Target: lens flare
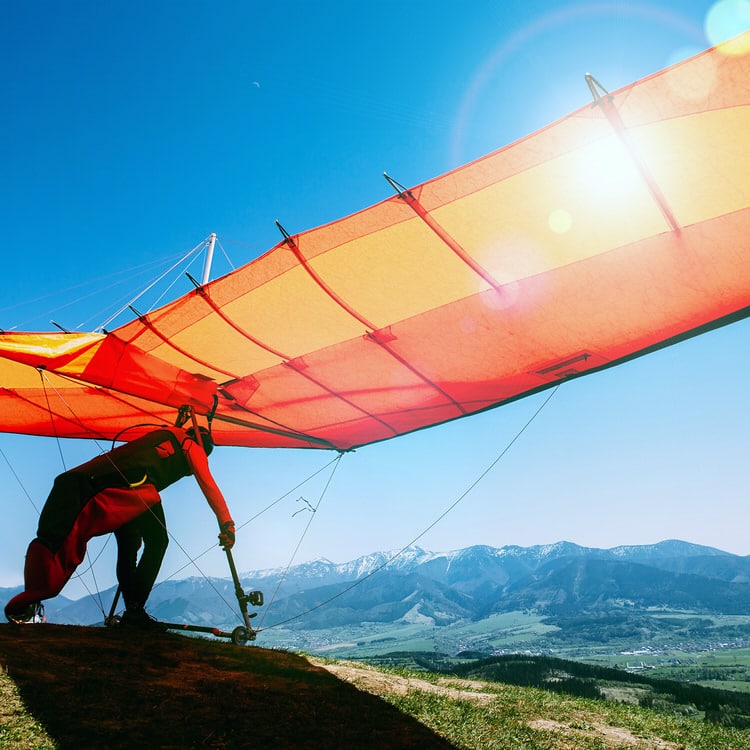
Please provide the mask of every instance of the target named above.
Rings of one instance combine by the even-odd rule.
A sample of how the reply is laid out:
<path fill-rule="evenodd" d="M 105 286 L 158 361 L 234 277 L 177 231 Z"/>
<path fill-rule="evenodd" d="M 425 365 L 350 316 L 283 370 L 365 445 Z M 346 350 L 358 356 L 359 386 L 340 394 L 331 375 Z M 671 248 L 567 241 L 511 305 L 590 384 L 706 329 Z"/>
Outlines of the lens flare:
<path fill-rule="evenodd" d="M 548 221 L 548 225 L 552 231 L 558 234 L 565 234 L 572 228 L 573 222 L 573 218 L 569 212 L 564 209 L 559 208 L 554 210 L 549 214 Z"/>
<path fill-rule="evenodd" d="M 711 7 L 706 16 L 705 25 L 706 35 L 712 45 L 717 45 L 727 41 L 750 28 L 750 0 L 720 0 Z M 731 41 L 724 45 L 723 52 L 728 55 L 741 55 L 750 52 L 750 37 L 745 37 Z"/>

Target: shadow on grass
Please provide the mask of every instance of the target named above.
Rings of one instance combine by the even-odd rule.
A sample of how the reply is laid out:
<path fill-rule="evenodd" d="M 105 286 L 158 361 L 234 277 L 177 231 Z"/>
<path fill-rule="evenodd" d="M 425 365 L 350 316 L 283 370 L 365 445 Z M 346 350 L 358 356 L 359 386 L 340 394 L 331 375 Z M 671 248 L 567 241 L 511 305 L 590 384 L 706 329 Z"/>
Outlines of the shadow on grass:
<path fill-rule="evenodd" d="M 52 625 L 0 625 L 0 664 L 14 681 L 29 712 L 39 721 L 61 748 L 243 748 L 258 746 L 312 750 L 319 748 L 429 748 L 449 750 L 453 745 L 389 704 L 342 681 L 297 655 L 254 647 L 237 647 L 227 643 L 192 639 L 169 633 L 143 634 L 113 629 Z"/>

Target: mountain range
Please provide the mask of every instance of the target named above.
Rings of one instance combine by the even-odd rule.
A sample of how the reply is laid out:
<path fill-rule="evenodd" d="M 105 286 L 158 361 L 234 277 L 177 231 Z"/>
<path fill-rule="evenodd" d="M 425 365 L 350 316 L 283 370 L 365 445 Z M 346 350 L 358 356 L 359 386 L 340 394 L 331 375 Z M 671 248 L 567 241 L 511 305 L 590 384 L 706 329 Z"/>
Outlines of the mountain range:
<path fill-rule="evenodd" d="M 522 611 L 551 619 L 604 613 L 646 611 L 656 609 L 711 614 L 750 615 L 750 558 L 675 539 L 656 544 L 605 549 L 589 548 L 566 542 L 529 547 L 507 546 L 501 548 L 474 546 L 450 552 L 430 552 L 413 546 L 397 552 L 376 552 L 342 564 L 320 559 L 290 568 L 252 571 L 240 575 L 244 587 L 264 591 L 267 603 L 258 610 L 265 625 L 283 623 L 286 629 L 307 631 L 372 623 L 426 624 L 433 627 L 478 622 L 502 613 Z M 237 609 L 231 580 L 190 578 L 160 583 L 149 600 L 150 612 L 164 621 L 230 627 L 237 624 Z M 101 624 L 101 609 L 91 596 L 74 601 L 59 596 L 46 604 L 50 621 L 73 624 Z M 0 589 L 0 601 L 6 601 L 20 589 Z M 113 590 L 101 593 L 103 602 L 112 602 Z"/>

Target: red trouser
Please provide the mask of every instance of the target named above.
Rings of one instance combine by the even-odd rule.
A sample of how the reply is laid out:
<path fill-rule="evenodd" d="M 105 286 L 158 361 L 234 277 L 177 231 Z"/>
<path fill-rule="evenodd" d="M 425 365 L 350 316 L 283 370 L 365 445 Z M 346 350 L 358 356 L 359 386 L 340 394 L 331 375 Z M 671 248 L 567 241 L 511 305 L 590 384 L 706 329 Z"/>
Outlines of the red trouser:
<path fill-rule="evenodd" d="M 38 539 L 33 540 L 28 547 L 24 568 L 25 590 L 9 601 L 5 608 L 6 615 L 22 611 L 30 604 L 56 596 L 62 589 L 85 556 L 88 541 L 95 536 L 103 535 L 114 531 L 160 501 L 160 496 L 153 485 L 145 484 L 135 488 L 107 488 L 94 495 L 81 509 L 70 531 L 57 550 L 53 551 Z"/>

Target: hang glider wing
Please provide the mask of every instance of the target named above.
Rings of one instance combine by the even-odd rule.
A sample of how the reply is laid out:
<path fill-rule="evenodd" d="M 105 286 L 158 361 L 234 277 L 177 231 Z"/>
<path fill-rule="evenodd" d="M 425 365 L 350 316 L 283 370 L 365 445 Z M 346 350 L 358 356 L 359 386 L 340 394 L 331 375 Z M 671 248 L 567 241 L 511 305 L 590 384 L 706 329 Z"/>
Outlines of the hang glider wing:
<path fill-rule="evenodd" d="M 218 444 L 349 449 L 484 410 L 748 315 L 750 311 L 750 59 L 750 34 L 610 94 L 589 76 L 593 103 L 527 138 L 408 191 L 393 180 L 393 198 L 328 225 L 289 236 L 257 260 L 115 330 L 105 334 L 0 334 L 0 429 L 13 432 L 80 437 L 112 436 L 128 425 L 173 421 L 178 406 L 189 402 L 203 415 L 215 407 L 214 433 Z"/>

